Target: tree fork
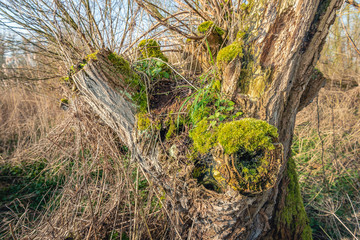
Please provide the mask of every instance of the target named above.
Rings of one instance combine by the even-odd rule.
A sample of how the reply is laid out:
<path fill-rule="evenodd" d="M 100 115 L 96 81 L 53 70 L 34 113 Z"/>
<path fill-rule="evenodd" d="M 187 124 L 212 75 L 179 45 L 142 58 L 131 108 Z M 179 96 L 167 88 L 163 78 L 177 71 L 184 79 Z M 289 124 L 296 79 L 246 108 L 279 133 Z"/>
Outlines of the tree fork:
<path fill-rule="evenodd" d="M 250 24 L 251 44 L 254 48 L 256 64 L 263 69 L 271 69 L 271 74 L 266 76 L 268 81 L 258 97 L 254 98 L 239 90 L 235 92 L 234 101 L 242 106 L 246 114 L 264 120 L 278 128 L 279 140 L 283 147 L 282 156 L 274 185 L 256 194 L 245 194 L 229 189 L 222 193 L 211 191 L 200 186 L 188 170 L 186 164 L 179 163 L 176 158 L 168 156 L 161 145 L 161 139 L 150 131 L 139 131 L 136 125 L 136 108 L 131 100 L 124 92 L 128 90 L 124 82 L 126 78 L 121 72 L 114 71 L 112 64 L 106 57 L 106 53 L 98 53 L 98 61 L 90 61 L 83 69 L 74 75 L 74 80 L 86 100 L 103 120 L 108 125 L 118 134 L 131 151 L 133 158 L 137 160 L 148 175 L 165 190 L 169 199 L 168 205 L 173 211 L 168 211 L 178 221 L 174 221 L 175 227 L 182 238 L 207 239 L 312 239 L 304 210 L 302 203 L 293 162 L 289 158 L 296 113 L 310 102 L 322 86 L 323 78 L 314 76 L 314 67 L 318 58 L 329 29 L 335 18 L 335 11 L 343 4 L 341 0 L 271 1 L 253 1 L 247 23 Z M 164 169 L 164 162 L 174 162 L 174 170 Z M 208 158 L 216 158 L 218 153 L 212 151 Z M 233 78 L 228 71 L 225 78 Z M 224 82 L 237 80 L 224 79 Z"/>

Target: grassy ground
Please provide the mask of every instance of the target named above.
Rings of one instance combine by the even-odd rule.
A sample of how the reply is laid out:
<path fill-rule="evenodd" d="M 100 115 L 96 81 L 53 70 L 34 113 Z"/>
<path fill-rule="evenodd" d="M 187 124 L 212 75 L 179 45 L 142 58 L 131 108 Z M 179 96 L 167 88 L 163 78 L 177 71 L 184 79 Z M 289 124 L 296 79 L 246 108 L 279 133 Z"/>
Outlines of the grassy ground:
<path fill-rule="evenodd" d="M 314 239 L 357 239 L 360 235 L 360 226 L 359 222 L 360 214 L 360 118 L 360 88 L 341 89 L 329 80 L 326 88 L 322 89 L 317 99 L 305 109 L 298 114 L 293 147 L 294 155 L 298 165 L 299 179 L 301 186 L 306 210 L 310 218 L 313 231 Z"/>
<path fill-rule="evenodd" d="M 0 134 L 1 141 L 0 166 L 0 239 L 21 239 L 27 236 L 36 239 L 62 238 L 73 239 L 84 239 L 88 237 L 100 239 L 148 239 L 166 236 L 167 226 L 166 216 L 161 201 L 161 191 L 152 186 L 135 163 L 131 161 L 128 151 L 110 129 L 102 124 L 85 106 L 74 100 L 70 100 L 71 110 L 65 111 L 59 106 L 62 95 L 47 95 L 48 89 L 35 83 L 29 90 L 22 84 L 12 83 L 10 87 L 0 88 L 1 115 Z M 61 88 L 56 82 L 52 87 Z"/>

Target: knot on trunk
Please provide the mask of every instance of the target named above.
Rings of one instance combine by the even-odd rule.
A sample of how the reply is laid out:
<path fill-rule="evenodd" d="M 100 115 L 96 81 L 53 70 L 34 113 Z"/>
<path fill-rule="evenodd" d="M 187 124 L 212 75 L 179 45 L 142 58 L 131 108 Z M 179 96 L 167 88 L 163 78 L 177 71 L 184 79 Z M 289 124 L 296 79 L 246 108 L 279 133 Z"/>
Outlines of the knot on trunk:
<path fill-rule="evenodd" d="M 195 129 L 191 131 L 190 136 L 193 140 L 194 147 L 200 154 L 195 164 L 193 175 L 205 188 L 219 192 L 226 192 L 229 190 L 234 190 L 243 194 L 254 194 L 259 193 L 272 187 L 276 180 L 282 161 L 283 153 L 282 146 L 277 139 L 277 129 L 263 121 L 251 118 L 244 118 L 240 120 L 224 123 L 217 126 L 211 126 L 207 120 L 201 120 Z"/>
<path fill-rule="evenodd" d="M 243 195 L 250 195 L 260 193 L 272 187 L 276 182 L 282 161 L 283 154 L 282 145 L 276 142 L 274 150 L 262 150 L 254 152 L 247 152 L 243 150 L 232 154 L 226 154 L 221 146 L 219 146 L 211 151 L 211 152 L 207 157 L 207 164 L 195 167 L 194 174 L 205 188 L 221 193 L 235 190 Z"/>

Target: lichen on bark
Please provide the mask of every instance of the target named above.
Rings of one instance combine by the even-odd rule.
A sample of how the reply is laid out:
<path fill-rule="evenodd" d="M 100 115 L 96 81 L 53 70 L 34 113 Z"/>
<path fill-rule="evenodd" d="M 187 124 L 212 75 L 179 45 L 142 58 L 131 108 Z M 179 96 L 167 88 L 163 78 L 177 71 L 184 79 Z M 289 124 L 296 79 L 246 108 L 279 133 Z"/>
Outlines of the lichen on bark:
<path fill-rule="evenodd" d="M 258 60 L 253 48 L 252 43 L 248 40 L 250 37 L 250 32 L 246 31 L 239 31 L 237 34 L 236 40 L 231 44 L 221 49 L 218 54 L 217 59 L 217 66 L 223 79 L 223 91 L 226 95 L 229 91 L 229 87 L 224 85 L 228 85 L 236 83 L 236 86 L 231 87 L 230 92 L 238 91 L 240 93 L 245 94 L 254 99 L 262 96 L 270 82 L 271 78 L 271 67 L 264 68 Z M 230 95 L 234 95 L 231 92 Z"/>

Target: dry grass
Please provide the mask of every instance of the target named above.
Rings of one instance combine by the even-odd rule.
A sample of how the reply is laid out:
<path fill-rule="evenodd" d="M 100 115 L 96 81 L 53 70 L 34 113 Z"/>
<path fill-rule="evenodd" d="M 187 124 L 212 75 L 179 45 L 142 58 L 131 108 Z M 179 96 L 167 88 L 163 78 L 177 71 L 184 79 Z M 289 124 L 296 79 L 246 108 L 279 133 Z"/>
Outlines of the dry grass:
<path fill-rule="evenodd" d="M 318 99 L 298 114 L 293 148 L 298 165 L 299 176 L 306 209 L 310 217 L 315 239 L 360 239 L 360 227 L 359 223 L 360 215 L 360 120 L 360 87 L 344 90 L 333 87 L 334 83 L 329 82 L 326 88 L 321 90 Z"/>
<path fill-rule="evenodd" d="M 40 138 L 45 136 L 55 121 L 61 119 L 61 111 L 58 106 L 59 97 L 51 91 L 52 86 L 45 82 L 41 82 L 35 85 L 30 83 L 22 84 L 18 82 L 7 81 L 1 83 L 0 88 L 0 151 L 3 157 L 9 155 L 16 156 L 18 152 L 20 152 L 34 143 L 38 142 Z"/>
<path fill-rule="evenodd" d="M 45 163 L 41 171 L 37 171 L 29 183 L 29 188 L 33 187 L 32 182 L 42 185 L 34 187 L 34 191 L 24 196 L 20 194 L 10 201 L 0 202 L 0 238 L 9 238 L 26 239 L 26 235 L 32 239 L 93 239 L 128 239 L 158 239 L 168 235 L 169 228 L 163 206 L 160 201 L 161 191 L 153 186 L 145 177 L 136 163 L 132 162 L 130 155 L 116 135 L 95 116 L 90 112 L 87 105 L 82 102 L 80 98 L 75 97 L 71 100 L 69 111 L 63 111 L 59 106 L 59 98 L 49 96 L 48 89 L 35 85 L 31 91 L 24 89 L 22 84 L 16 84 L 10 87 L 2 87 L 2 97 L 1 140 L 4 147 L 0 168 L 4 169 L 8 166 L 17 167 L 29 170 L 28 166 L 34 166 L 40 163 Z M 0 180 L 5 188 L 17 183 L 19 176 L 0 176 Z M 34 197 L 39 196 L 37 187 L 47 189 L 47 192 L 42 192 L 37 207 L 33 207 Z M 59 89 L 53 89 L 52 96 L 63 90 Z"/>

